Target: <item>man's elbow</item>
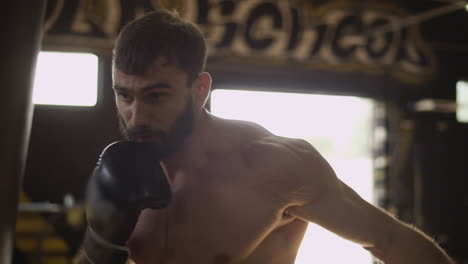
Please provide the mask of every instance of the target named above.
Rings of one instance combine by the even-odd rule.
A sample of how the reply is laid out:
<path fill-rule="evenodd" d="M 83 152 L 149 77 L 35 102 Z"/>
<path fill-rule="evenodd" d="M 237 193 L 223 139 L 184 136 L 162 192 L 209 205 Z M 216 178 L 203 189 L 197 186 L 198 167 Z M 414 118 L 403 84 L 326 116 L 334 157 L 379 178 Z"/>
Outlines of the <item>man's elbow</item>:
<path fill-rule="evenodd" d="M 372 253 L 375 257 L 387 264 L 409 263 L 444 264 L 456 264 L 437 243 L 417 229 L 405 224 L 398 224 L 393 229 L 388 232 L 383 232 L 386 234 L 373 246 L 363 247 Z"/>

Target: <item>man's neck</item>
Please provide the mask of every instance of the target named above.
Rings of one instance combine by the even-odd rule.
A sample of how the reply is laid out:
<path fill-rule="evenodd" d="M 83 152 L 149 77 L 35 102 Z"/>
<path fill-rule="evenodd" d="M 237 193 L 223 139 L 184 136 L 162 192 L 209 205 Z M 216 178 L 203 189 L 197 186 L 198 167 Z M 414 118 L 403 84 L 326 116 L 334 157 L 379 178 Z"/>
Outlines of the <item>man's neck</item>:
<path fill-rule="evenodd" d="M 169 173 L 173 173 L 178 170 L 185 168 L 196 166 L 197 167 L 206 162 L 206 154 L 213 146 L 213 139 L 214 135 L 213 130 L 213 125 L 214 127 L 212 116 L 204 110 L 203 110 L 195 120 L 194 120 L 192 133 L 185 139 L 179 151 L 178 151 L 162 162 L 164 166 Z"/>

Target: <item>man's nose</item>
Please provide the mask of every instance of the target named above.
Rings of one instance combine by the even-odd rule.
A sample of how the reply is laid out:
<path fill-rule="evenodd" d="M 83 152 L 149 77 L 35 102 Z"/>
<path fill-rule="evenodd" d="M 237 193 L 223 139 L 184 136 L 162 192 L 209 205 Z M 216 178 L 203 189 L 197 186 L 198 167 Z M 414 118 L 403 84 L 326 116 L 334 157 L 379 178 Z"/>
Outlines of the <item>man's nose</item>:
<path fill-rule="evenodd" d="M 131 114 L 128 126 L 133 127 L 140 127 L 149 125 L 150 118 L 149 113 L 146 108 L 144 104 L 138 101 L 134 101 L 131 108 Z"/>

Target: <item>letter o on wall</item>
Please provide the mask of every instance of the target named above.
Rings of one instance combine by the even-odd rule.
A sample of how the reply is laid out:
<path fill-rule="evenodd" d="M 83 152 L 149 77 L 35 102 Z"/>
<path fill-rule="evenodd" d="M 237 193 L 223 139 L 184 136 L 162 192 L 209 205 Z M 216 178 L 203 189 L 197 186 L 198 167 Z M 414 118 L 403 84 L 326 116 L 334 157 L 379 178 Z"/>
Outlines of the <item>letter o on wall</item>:
<path fill-rule="evenodd" d="M 251 31 L 253 26 L 258 19 L 264 16 L 269 16 L 273 18 L 273 25 L 275 29 L 282 29 L 282 19 L 280 10 L 274 4 L 268 3 L 261 3 L 252 9 L 246 23 L 245 38 L 247 44 L 251 49 L 261 50 L 265 49 L 273 43 L 274 39 L 275 38 L 267 37 L 260 39 L 256 39 L 251 35 Z"/>
<path fill-rule="evenodd" d="M 370 35 L 368 38 L 365 49 L 368 54 L 372 59 L 377 60 L 384 56 L 390 49 L 394 39 L 394 35 L 392 31 L 390 31 L 376 37 L 378 38 L 384 38 L 384 45 L 378 47 L 376 44 L 378 41 L 375 36 Z M 378 18 L 370 24 L 367 31 L 372 32 L 380 27 L 390 24 L 390 20 L 383 18 Z"/>

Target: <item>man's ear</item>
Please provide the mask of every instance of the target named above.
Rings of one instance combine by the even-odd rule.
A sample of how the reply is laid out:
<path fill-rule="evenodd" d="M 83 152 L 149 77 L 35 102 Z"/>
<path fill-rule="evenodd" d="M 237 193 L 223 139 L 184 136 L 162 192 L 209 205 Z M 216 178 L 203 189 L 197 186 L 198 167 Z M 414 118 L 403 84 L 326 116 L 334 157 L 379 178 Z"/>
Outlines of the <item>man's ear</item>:
<path fill-rule="evenodd" d="M 211 89 L 212 78 L 208 72 L 202 72 L 198 77 L 196 83 L 195 92 L 195 96 L 194 101 L 197 105 L 200 108 L 204 107 L 209 97 Z"/>

